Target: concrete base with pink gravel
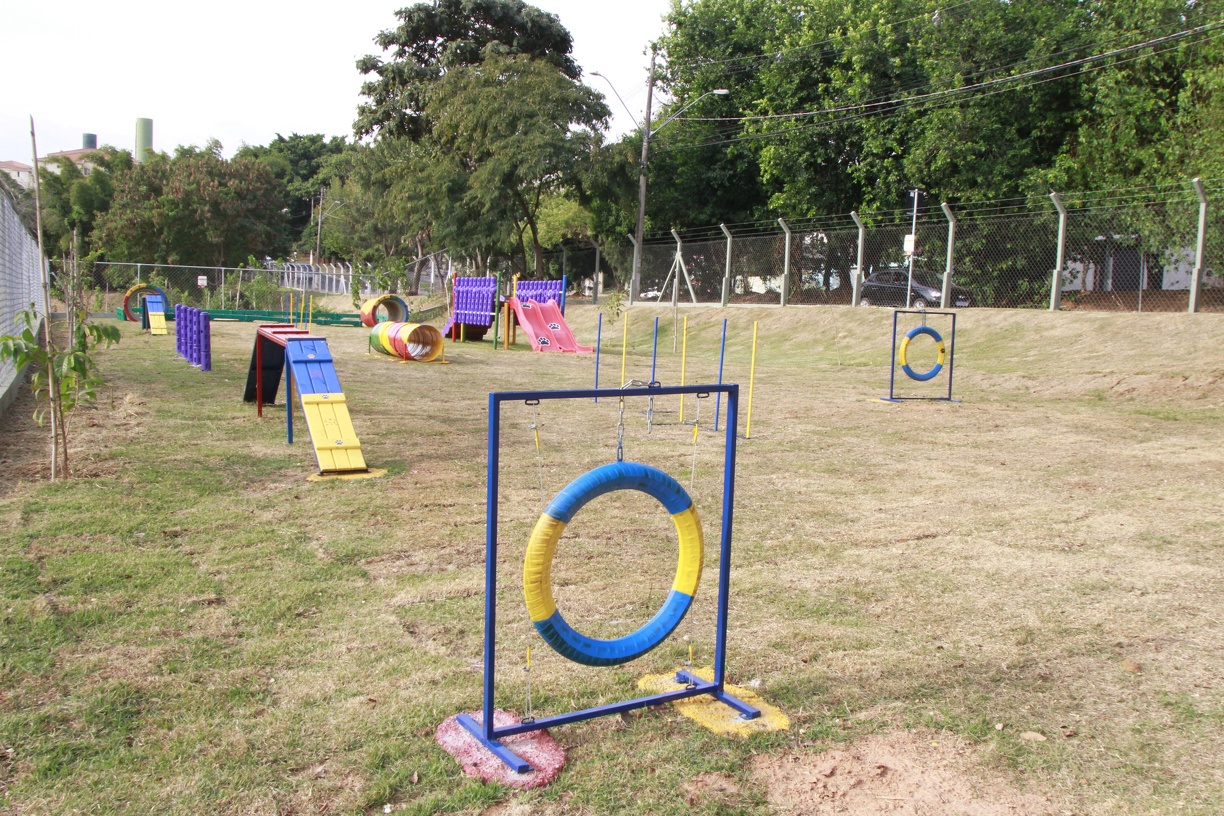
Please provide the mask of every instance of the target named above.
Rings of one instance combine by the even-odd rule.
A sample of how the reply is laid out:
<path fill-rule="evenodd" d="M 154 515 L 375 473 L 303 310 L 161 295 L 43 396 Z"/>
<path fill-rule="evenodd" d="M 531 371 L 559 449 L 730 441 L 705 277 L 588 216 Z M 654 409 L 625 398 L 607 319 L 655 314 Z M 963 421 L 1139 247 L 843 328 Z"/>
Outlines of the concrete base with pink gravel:
<path fill-rule="evenodd" d="M 516 773 L 472 736 L 457 720 L 456 714 L 441 722 L 436 731 L 436 742 L 457 759 L 468 776 L 518 789 L 529 789 L 543 787 L 556 780 L 565 763 L 565 752 L 546 731 L 529 732 L 505 738 L 500 743 L 531 765 L 533 770 L 522 774 Z M 497 709 L 494 713 L 494 727 L 501 728 L 521 723 L 520 716 Z M 467 712 L 477 723 L 483 722 L 482 712 Z"/>

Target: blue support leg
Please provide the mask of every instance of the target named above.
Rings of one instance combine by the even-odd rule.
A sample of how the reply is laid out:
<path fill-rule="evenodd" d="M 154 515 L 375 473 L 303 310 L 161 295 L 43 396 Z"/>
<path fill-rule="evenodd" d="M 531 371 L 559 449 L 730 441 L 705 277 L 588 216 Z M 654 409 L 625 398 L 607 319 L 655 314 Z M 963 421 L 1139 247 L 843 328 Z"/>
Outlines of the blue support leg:
<path fill-rule="evenodd" d="M 456 718 L 459 724 L 463 727 L 484 747 L 500 759 L 509 767 L 517 773 L 526 773 L 533 770 L 530 764 L 512 752 L 497 740 L 486 738 L 484 726 L 476 722 L 473 718 L 466 714 L 459 714 Z"/>

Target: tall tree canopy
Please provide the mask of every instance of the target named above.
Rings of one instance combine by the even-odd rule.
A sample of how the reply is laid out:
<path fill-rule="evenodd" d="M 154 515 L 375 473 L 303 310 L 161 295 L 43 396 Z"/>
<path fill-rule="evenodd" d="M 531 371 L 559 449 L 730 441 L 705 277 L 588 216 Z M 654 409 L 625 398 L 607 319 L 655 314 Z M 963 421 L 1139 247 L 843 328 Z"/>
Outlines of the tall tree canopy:
<path fill-rule="evenodd" d="M 538 218 L 541 205 L 550 194 L 580 184 L 582 167 L 600 141 L 598 135 L 610 113 L 597 92 L 570 79 L 549 62 L 507 53 L 490 44 L 483 62 L 452 69 L 437 83 L 426 106 L 439 152 L 467 175 L 463 199 L 484 216 L 513 223 L 518 247 L 531 246 L 537 274 L 544 273 Z"/>
<path fill-rule="evenodd" d="M 718 114 L 689 112 L 660 136 L 652 166 L 651 212 L 657 227 L 691 226 L 780 215 L 795 217 L 904 207 L 906 189 L 920 186 L 937 198 L 956 202 L 1025 196 L 1055 184 L 1087 187 L 1131 184 L 1136 179 L 1196 173 L 1215 165 L 1210 112 L 1220 110 L 1221 38 L 1180 33 L 1222 21 L 1202 0 L 1025 0 L 974 0 L 950 5 L 942 0 L 697 0 L 672 7 L 669 32 L 660 42 L 664 63 L 660 83 L 678 100 L 689 100 L 715 87 L 727 87 L 738 110 L 719 121 L 693 121 Z M 694 190 L 716 190 L 736 178 L 739 193 L 693 208 Z M 1099 55 L 1167 36 L 1181 38 L 1103 59 Z"/>
<path fill-rule="evenodd" d="M 436 0 L 397 10 L 400 26 L 380 33 L 375 40 L 382 50 L 392 52 L 389 61 L 370 54 L 357 62 L 360 72 L 377 76 L 363 84 L 361 94 L 370 100 L 360 105 L 355 129 L 358 137 L 378 133 L 419 138 L 428 131 L 424 115 L 429 89 L 450 69 L 482 62 L 486 47 L 496 42 L 506 53 L 524 55 L 547 62 L 569 79 L 576 80 L 581 71 L 571 57 L 572 37 L 556 16 L 518 0 Z"/>
<path fill-rule="evenodd" d="M 49 163 L 40 174 L 43 234 L 47 252 L 55 254 L 71 254 L 75 230 L 79 251 L 82 256 L 89 254 L 93 246 L 92 234 L 95 223 L 110 207 L 115 187 L 115 179 L 129 171 L 132 165 L 132 158 L 128 152 L 106 146 L 87 156 L 88 164 L 78 165 L 70 159 L 58 158 Z"/>
<path fill-rule="evenodd" d="M 210 142 L 203 150 L 181 146 L 173 157 L 157 154 L 118 177 L 111 208 L 99 218 L 95 232 L 96 247 L 108 260 L 197 265 L 236 266 L 252 255 L 278 251 L 285 241 L 284 187 L 265 164 L 249 158 L 223 159 L 219 142 Z"/>
<path fill-rule="evenodd" d="M 291 134 L 288 138 L 279 134 L 266 146 L 243 145 L 235 154 L 235 159 L 244 158 L 255 159 L 267 165 L 275 177 L 285 185 L 289 210 L 289 223 L 293 239 L 298 240 L 310 228 L 313 204 L 320 192 L 331 184 L 330 160 L 344 152 L 347 146 L 344 137 L 328 138 L 321 134 Z"/>

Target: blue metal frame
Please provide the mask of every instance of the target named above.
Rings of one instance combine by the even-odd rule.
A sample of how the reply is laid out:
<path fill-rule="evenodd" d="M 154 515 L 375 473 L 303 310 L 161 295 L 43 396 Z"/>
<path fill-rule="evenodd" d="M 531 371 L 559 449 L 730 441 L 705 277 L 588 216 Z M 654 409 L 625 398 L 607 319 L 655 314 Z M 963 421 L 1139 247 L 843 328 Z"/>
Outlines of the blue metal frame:
<path fill-rule="evenodd" d="M 892 334 L 892 355 L 890 361 L 889 396 L 880 400 L 891 402 L 900 402 L 917 400 L 954 402 L 952 395 L 956 326 L 957 316 L 955 312 L 912 310 L 894 310 Z M 907 396 L 896 396 L 895 385 L 897 366 L 897 343 L 898 319 L 900 314 L 918 314 L 926 316 L 943 316 L 951 318 L 951 330 L 947 339 L 947 361 L 945 366 L 947 373 L 947 392 L 945 396 L 935 397 Z"/>
<path fill-rule="evenodd" d="M 599 390 L 599 370 L 601 350 L 602 326 L 602 312 L 600 312 L 597 321 L 597 340 L 595 350 L 595 362 L 594 385 L 595 390 Z M 598 404 L 598 397 L 594 397 L 593 401 Z"/>
<path fill-rule="evenodd" d="M 489 394 L 489 424 L 487 460 L 485 629 L 482 722 L 464 713 L 457 717 L 458 722 L 487 749 L 518 773 L 530 772 L 531 766 L 500 743 L 502 738 L 702 695 L 709 694 L 738 711 L 746 720 L 760 717 L 760 710 L 725 692 L 725 658 L 728 611 L 739 389 L 737 384 L 705 385 L 592 390 L 493 392 Z M 501 405 L 506 402 L 573 400 L 577 399 L 654 397 L 677 395 L 707 395 L 711 393 L 727 395 L 726 437 L 713 682 L 706 681 L 686 671 L 676 673 L 676 682 L 687 684 L 683 689 L 533 720 L 500 728 L 494 724 L 497 557 L 497 534 Z"/>
<path fill-rule="evenodd" d="M 723 376 L 725 356 L 725 348 L 727 324 L 727 319 L 723 318 L 720 345 L 720 355 L 718 373 L 718 383 L 720 386 L 723 382 Z M 720 419 L 722 394 L 720 392 L 716 398 L 716 412 L 713 430 L 718 432 Z"/>

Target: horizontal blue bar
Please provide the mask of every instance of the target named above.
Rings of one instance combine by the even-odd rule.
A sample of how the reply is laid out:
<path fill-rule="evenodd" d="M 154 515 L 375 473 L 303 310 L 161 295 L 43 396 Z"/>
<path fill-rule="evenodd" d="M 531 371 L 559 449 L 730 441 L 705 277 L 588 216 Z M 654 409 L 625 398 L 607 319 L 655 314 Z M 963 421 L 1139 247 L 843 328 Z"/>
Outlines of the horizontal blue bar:
<path fill-rule="evenodd" d="M 716 684 L 703 682 L 692 687 L 650 696 L 539 719 L 493 730 L 493 738 L 498 738 L 545 729 L 604 716 L 707 694 L 719 694 L 720 690 Z"/>
<path fill-rule="evenodd" d="M 489 398 L 496 403 L 511 401 L 538 400 L 558 400 L 601 397 L 652 397 L 676 395 L 725 393 L 730 394 L 738 392 L 738 384 L 675 386 L 665 386 L 645 388 L 563 390 L 552 391 L 492 392 Z"/>

